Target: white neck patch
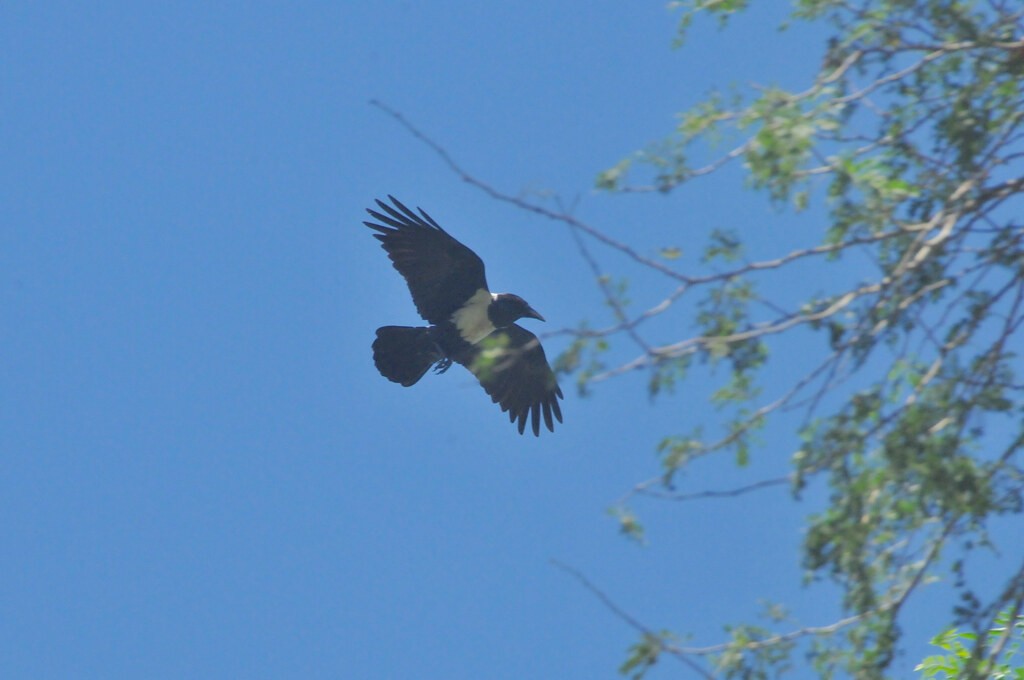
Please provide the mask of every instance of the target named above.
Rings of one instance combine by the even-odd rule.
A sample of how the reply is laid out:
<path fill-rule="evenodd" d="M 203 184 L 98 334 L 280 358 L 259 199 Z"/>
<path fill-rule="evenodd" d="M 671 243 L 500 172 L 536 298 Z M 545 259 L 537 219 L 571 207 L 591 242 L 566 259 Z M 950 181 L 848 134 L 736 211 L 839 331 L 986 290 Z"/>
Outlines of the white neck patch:
<path fill-rule="evenodd" d="M 463 339 L 472 344 L 476 344 L 496 330 L 488 316 L 487 309 L 496 296 L 485 289 L 481 288 L 458 310 L 449 318 L 455 326 Z"/>

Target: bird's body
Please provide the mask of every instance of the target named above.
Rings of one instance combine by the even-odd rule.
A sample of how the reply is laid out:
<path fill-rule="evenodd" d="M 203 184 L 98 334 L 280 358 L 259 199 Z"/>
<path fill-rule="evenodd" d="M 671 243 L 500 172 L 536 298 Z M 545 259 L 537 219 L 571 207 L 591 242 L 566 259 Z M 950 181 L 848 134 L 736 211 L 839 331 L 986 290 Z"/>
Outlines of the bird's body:
<path fill-rule="evenodd" d="M 384 326 L 378 329 L 373 347 L 375 364 L 383 376 L 406 387 L 415 384 L 432 365 L 439 374 L 456 362 L 471 370 L 494 402 L 498 403 L 522 433 L 529 419 L 535 436 L 539 434 L 541 420 L 553 432 L 553 419 L 562 420 L 558 399 L 563 396 L 537 337 L 514 322 L 521 318 L 544 319 L 521 298 L 510 293 L 492 294 L 487 285 L 483 262 L 474 252 L 449 235 L 422 209 L 416 214 L 390 195 L 393 206 L 377 200 L 381 211 L 367 210 L 379 223 L 363 222 L 376 233 L 395 268 L 405 278 L 419 315 L 431 325 L 427 327 Z"/>

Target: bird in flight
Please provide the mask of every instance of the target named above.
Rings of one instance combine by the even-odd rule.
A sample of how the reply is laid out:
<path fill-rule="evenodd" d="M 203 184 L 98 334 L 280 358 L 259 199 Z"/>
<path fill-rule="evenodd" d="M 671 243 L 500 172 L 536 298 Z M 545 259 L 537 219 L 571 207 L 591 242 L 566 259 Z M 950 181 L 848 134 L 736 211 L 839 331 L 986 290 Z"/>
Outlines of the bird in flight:
<path fill-rule="evenodd" d="M 372 347 L 375 365 L 383 377 L 407 387 L 417 383 L 432 365 L 437 373 L 444 373 L 455 361 L 473 372 L 489 396 L 523 433 L 529 419 L 534 434 L 539 437 L 541 418 L 548 430 L 554 432 L 554 419 L 563 422 L 558 400 L 563 396 L 537 337 L 514 322 L 522 318 L 545 319 L 516 294 L 489 292 L 483 262 L 473 251 L 447 233 L 423 209 L 414 212 L 390 195 L 391 205 L 376 199 L 379 210 L 366 209 L 376 222 L 365 222 L 407 284 L 417 311 L 430 327 L 386 326 L 377 329 Z"/>

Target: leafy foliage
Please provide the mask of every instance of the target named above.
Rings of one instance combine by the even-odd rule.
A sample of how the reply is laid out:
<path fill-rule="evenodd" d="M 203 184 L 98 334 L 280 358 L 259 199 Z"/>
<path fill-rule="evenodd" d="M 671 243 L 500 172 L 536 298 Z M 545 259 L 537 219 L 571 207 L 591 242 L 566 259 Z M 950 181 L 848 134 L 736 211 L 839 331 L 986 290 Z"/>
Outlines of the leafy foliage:
<path fill-rule="evenodd" d="M 650 636 L 633 647 L 622 672 L 637 677 L 665 653 L 706 662 L 710 677 L 777 677 L 802 653 L 821 676 L 884 677 L 899 649 L 901 609 L 927 583 L 951 569 L 961 596 L 956 621 L 980 632 L 999 608 L 1015 614 L 997 620 L 990 634 L 947 632 L 935 640 L 949 654 L 925 660 L 927 677 L 1024 677 L 1009 665 L 1020 643 L 995 645 L 993 636 L 1017 630 L 1024 594 L 1024 566 L 988 601 L 972 589 L 963 566 L 973 550 L 992 544 L 986 527 L 993 517 L 1020 514 L 1024 505 L 1024 389 L 1019 352 L 1024 343 L 1024 73 L 1024 11 L 1010 0 L 882 0 L 865 4 L 834 0 L 796 0 L 790 21 L 812 21 L 828 28 L 820 72 L 801 92 L 772 86 L 716 92 L 678 116 L 679 124 L 667 137 L 600 173 L 596 186 L 610 192 L 669 192 L 731 164 L 742 164 L 748 186 L 776 206 L 801 211 L 818 204 L 826 218 L 820 241 L 773 259 L 748 261 L 743 233 L 714 231 L 699 263 L 711 272 L 694 276 L 673 268 L 683 252 L 666 245 L 661 262 L 646 259 L 588 226 L 553 214 L 666 277 L 675 287 L 662 303 L 641 313 L 632 312 L 622 283 L 604 287 L 617 325 L 579 334 L 561 366 L 577 373 L 582 388 L 636 369 L 648 370 L 651 397 L 668 395 L 698 364 L 726 370 L 711 398 L 724 415 L 719 427 L 697 427 L 658 443 L 662 474 L 635 487 L 614 510 L 627 535 L 642 536 L 643 526 L 629 503 L 636 495 L 683 499 L 673 486 L 690 461 L 729 451 L 738 465 L 745 466 L 761 444 L 756 434 L 784 409 L 804 408 L 807 416 L 787 480 L 798 500 L 810 485 L 827 486 L 829 503 L 807 517 L 803 559 L 808 582 L 828 580 L 841 588 L 844 618 L 828 626 L 781 631 L 743 624 L 728 628 L 729 641 L 709 648 L 670 648 Z M 790 311 L 764 294 L 766 276 L 785 276 L 800 263 L 836 268 L 854 252 L 871 263 L 871 274 L 854 282 L 838 274 Z M 811 332 L 820 337 L 822 360 L 767 402 L 759 374 L 794 335 Z M 668 313 L 683 297 L 692 302 L 694 334 L 665 345 L 648 344 L 635 327 L 651 315 Z M 722 27 L 748 4 L 741 0 L 690 0 L 671 3 L 681 12 L 678 45 L 701 15 L 715 16 Z M 627 333 L 643 354 L 616 367 L 607 341 L 594 353 L 595 342 Z M 736 489 L 741 494 L 779 480 Z"/>
<path fill-rule="evenodd" d="M 997 680 L 1024 679 L 1024 615 L 1005 610 L 995 618 L 995 625 L 982 636 L 972 632 L 962 632 L 955 628 L 951 628 L 934 637 L 930 643 L 946 653 L 928 656 L 915 668 L 925 680 L 950 680 L 975 677 Z M 979 638 L 992 652 L 984 659 L 972 650 L 978 649 Z"/>

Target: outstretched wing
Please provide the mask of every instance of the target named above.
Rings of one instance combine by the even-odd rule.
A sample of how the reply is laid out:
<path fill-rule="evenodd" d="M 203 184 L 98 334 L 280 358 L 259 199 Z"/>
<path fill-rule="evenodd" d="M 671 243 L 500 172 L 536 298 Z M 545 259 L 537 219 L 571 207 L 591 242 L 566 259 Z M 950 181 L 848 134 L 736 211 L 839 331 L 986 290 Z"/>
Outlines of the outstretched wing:
<path fill-rule="evenodd" d="M 363 222 L 378 233 L 373 234 L 382 244 L 397 271 L 405 278 L 417 310 L 422 318 L 435 325 L 446 320 L 479 290 L 487 288 L 483 262 L 473 251 L 449 235 L 421 208 L 418 215 L 389 194 L 394 207 L 379 200 L 375 201 L 382 212 L 368 209 L 368 213 L 381 223 Z"/>
<path fill-rule="evenodd" d="M 548 430 L 554 432 L 553 418 L 562 423 L 562 416 L 558 399 L 563 396 L 537 336 L 519 326 L 514 324 L 497 330 L 478 344 L 470 346 L 456 360 L 467 367 L 475 375 L 494 402 L 499 404 L 503 412 L 508 412 L 511 422 L 518 422 L 518 430 L 522 434 L 529 418 L 534 435 L 539 436 L 541 416 Z"/>

